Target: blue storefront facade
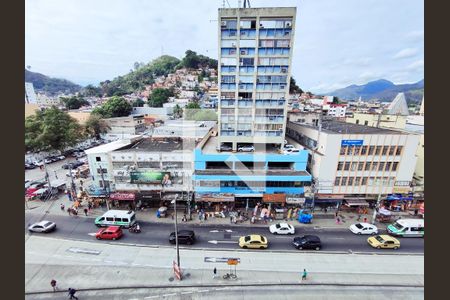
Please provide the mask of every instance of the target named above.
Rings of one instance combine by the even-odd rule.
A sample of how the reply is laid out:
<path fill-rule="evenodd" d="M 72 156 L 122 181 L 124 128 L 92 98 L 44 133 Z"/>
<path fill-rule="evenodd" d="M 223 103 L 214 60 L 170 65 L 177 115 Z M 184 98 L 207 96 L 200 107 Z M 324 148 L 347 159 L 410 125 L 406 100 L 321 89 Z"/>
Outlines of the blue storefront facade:
<path fill-rule="evenodd" d="M 201 146 L 195 149 L 194 173 L 193 177 L 196 202 L 232 202 L 241 207 L 251 208 L 256 202 L 261 202 L 282 204 L 300 202 L 304 197 L 304 187 L 311 184 L 311 176 L 306 170 L 308 155 L 307 150 L 302 150 L 297 153 L 289 155 L 274 153 L 233 153 L 229 152 L 223 153 L 203 153 Z"/>

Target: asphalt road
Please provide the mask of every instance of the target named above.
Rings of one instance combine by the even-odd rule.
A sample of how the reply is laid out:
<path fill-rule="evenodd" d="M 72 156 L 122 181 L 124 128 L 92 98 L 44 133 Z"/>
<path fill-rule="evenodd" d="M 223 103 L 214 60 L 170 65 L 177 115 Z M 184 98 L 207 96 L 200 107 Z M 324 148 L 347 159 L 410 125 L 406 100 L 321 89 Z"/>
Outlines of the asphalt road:
<path fill-rule="evenodd" d="M 260 228 L 212 225 L 208 224 L 196 225 L 181 223 L 178 230 L 186 229 L 195 230 L 197 241 L 193 246 L 181 245 L 186 248 L 219 249 L 239 249 L 238 240 L 240 236 L 251 234 L 260 234 L 266 236 L 269 241 L 269 248 L 262 250 L 245 250 L 249 251 L 268 251 L 272 250 L 297 251 L 292 244 L 293 237 L 308 234 L 313 234 L 319 236 L 323 246 L 321 251 L 366 252 L 383 254 L 392 253 L 411 253 L 424 254 L 424 238 L 400 238 L 401 246 L 400 250 L 386 249 L 375 249 L 368 245 L 366 236 L 356 235 L 345 229 L 314 229 L 296 228 L 295 236 L 283 236 L 271 234 L 267 228 Z M 124 235 L 119 241 L 97 241 L 93 236 L 98 229 L 94 224 L 94 218 L 79 216 L 66 216 L 47 216 L 48 220 L 56 222 L 57 228 L 54 232 L 46 234 L 32 233 L 51 237 L 76 239 L 104 243 L 123 243 L 158 246 L 172 246 L 168 241 L 169 234 L 175 230 L 173 225 L 157 223 L 140 222 L 142 232 L 138 234 L 124 230 Z M 27 225 L 40 220 L 42 215 L 33 213 L 25 213 L 25 231 L 28 235 Z"/>

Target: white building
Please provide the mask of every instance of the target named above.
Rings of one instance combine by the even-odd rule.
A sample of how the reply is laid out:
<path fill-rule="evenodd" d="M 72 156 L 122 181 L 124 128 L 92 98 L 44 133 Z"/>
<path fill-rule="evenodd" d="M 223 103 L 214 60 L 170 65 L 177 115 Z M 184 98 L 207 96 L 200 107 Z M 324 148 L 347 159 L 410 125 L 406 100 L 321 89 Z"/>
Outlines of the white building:
<path fill-rule="evenodd" d="M 132 115 L 136 115 L 153 116 L 159 118 L 157 119 L 165 120 L 169 119 L 169 117 L 173 115 L 173 106 L 171 105 L 166 105 L 162 107 L 150 107 L 146 106 L 142 107 L 133 107 L 133 109 L 131 113 Z M 165 103 L 168 104 L 170 103 Z"/>
<path fill-rule="evenodd" d="M 311 157 L 310 169 L 315 180 L 319 201 L 321 197 L 325 199 L 335 198 L 342 199 L 357 197 L 372 200 L 376 199 L 378 194 L 409 193 L 417 158 L 416 154 L 420 139 L 420 135 L 386 129 L 365 126 L 328 120 L 324 120 L 317 126 L 306 125 L 298 122 L 288 122 L 287 135 L 310 149 Z"/>
<path fill-rule="evenodd" d="M 145 124 L 143 115 L 131 115 L 126 117 L 122 117 L 110 118 L 104 119 L 105 123 L 109 126 L 108 132 L 101 137 L 104 139 L 110 141 L 114 141 L 120 139 L 128 139 L 136 135 L 143 134 L 147 128 Z"/>
<path fill-rule="evenodd" d="M 30 104 L 37 104 L 37 97 L 32 83 L 28 82 L 25 82 L 25 103 Z"/>
<path fill-rule="evenodd" d="M 346 113 L 347 105 L 345 104 L 327 104 L 328 106 L 327 115 L 338 118 L 344 118 L 346 117 Z"/>
<path fill-rule="evenodd" d="M 190 121 L 181 119 L 179 120 L 169 120 L 165 122 L 163 126 L 155 127 L 153 130 L 152 137 L 173 137 L 192 138 L 196 138 L 203 139 L 206 135 L 217 123 L 216 121 Z"/>

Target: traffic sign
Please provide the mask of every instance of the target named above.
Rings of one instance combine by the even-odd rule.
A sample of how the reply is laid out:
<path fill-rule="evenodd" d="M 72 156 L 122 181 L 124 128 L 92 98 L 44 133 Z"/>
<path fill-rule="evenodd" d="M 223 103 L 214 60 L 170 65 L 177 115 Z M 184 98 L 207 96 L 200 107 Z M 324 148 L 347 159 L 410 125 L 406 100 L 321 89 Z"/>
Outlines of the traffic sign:
<path fill-rule="evenodd" d="M 240 263 L 240 260 L 238 259 L 228 259 L 227 264 L 230 265 L 236 265 Z"/>

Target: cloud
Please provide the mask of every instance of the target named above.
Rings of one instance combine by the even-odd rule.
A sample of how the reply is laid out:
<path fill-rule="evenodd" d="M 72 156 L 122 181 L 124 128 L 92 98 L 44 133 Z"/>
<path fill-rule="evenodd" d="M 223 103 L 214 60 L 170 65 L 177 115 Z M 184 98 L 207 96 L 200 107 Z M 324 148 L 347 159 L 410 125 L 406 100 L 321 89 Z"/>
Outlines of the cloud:
<path fill-rule="evenodd" d="M 406 70 L 418 72 L 420 72 L 424 70 L 424 61 L 425 60 L 421 59 L 413 62 L 406 67 Z"/>
<path fill-rule="evenodd" d="M 358 76 L 358 79 L 361 79 L 359 80 L 364 82 L 362 83 L 366 83 L 368 81 L 370 81 L 375 79 L 379 79 L 383 76 L 378 72 L 370 71 L 366 71 L 362 73 Z"/>
<path fill-rule="evenodd" d="M 396 53 L 393 57 L 395 59 L 400 59 L 409 58 L 415 56 L 418 52 L 416 48 L 406 48 Z"/>
<path fill-rule="evenodd" d="M 408 40 L 415 41 L 423 41 L 424 39 L 424 30 L 417 30 L 413 31 L 411 31 L 405 35 Z"/>

